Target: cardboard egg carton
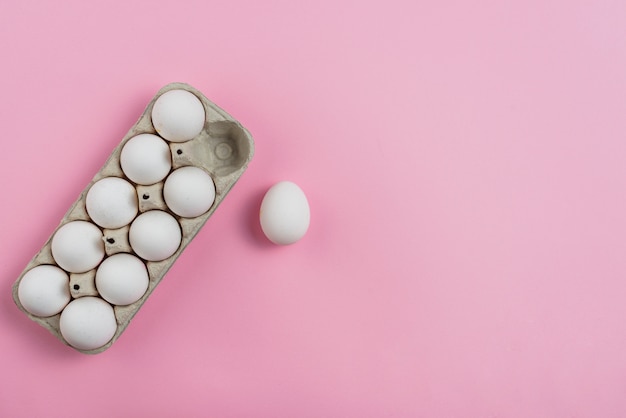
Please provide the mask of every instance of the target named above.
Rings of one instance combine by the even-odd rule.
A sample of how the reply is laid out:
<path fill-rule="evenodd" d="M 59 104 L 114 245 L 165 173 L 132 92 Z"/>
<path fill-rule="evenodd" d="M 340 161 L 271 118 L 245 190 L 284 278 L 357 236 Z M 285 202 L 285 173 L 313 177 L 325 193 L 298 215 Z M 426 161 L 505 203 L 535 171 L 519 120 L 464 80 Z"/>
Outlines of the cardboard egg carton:
<path fill-rule="evenodd" d="M 119 337 L 182 252 L 214 212 L 247 167 L 254 153 L 254 144 L 250 133 L 226 112 L 210 101 L 196 89 L 184 83 L 172 83 L 162 88 L 150 102 L 136 124 L 131 128 L 100 170 L 87 185 L 48 240 L 28 264 L 13 286 L 13 298 L 18 307 L 30 318 L 44 327 L 67 345 L 59 329 L 60 313 L 50 317 L 38 317 L 25 310 L 18 297 L 18 286 L 25 273 L 39 265 L 46 264 L 58 266 L 52 255 L 51 248 L 52 238 L 59 228 L 69 222 L 78 220 L 91 221 L 86 209 L 86 195 L 92 185 L 100 179 L 112 176 L 122 178 L 134 184 L 137 191 L 139 214 L 155 209 L 166 211 L 176 218 L 182 230 L 182 242 L 177 251 L 169 258 L 157 262 L 145 261 L 149 276 L 149 285 L 145 294 L 137 302 L 124 306 L 113 306 L 118 327 L 111 340 L 103 346 L 92 350 L 76 350 L 89 354 L 96 354 L 109 348 Z M 206 117 L 202 132 L 193 139 L 182 143 L 168 142 L 171 151 L 172 171 L 183 166 L 194 166 L 202 168 L 210 174 L 215 184 L 215 201 L 207 212 L 195 218 L 182 218 L 168 209 L 163 198 L 163 182 L 148 186 L 136 185 L 125 176 L 120 165 L 120 155 L 122 148 L 128 140 L 137 135 L 147 133 L 158 135 L 151 121 L 151 112 L 156 99 L 164 93 L 176 89 L 192 92 L 203 104 Z M 72 299 L 88 296 L 99 296 L 94 280 L 97 267 L 85 273 L 68 273 L 70 278 L 69 286 Z M 103 232 L 106 257 L 122 252 L 134 254 L 128 239 L 129 225 L 122 228 L 111 230 L 100 228 Z"/>

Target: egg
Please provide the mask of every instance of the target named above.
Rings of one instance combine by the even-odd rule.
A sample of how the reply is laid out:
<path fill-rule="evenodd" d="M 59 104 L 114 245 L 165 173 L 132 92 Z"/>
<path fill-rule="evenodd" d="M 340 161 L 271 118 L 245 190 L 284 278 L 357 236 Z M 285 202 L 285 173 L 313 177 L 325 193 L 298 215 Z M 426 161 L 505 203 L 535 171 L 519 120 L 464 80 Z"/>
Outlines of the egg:
<path fill-rule="evenodd" d="M 127 181 L 123 179 L 115 177 L 106 177 L 93 184 L 89 190 L 86 197 L 86 209 L 92 221 L 103 228 L 114 229 L 120 228 L 130 223 L 136 217 L 138 210 L 138 203 L 136 190 L 134 186 Z"/>
<path fill-rule="evenodd" d="M 140 215 L 134 220 L 130 227 L 129 234 L 129 241 L 133 250 L 137 255 L 145 260 L 152 261 L 161 261 L 173 255 L 181 244 L 182 234 L 180 226 L 175 218 L 168 213 L 160 210 L 151 210 Z"/>
<path fill-rule="evenodd" d="M 132 181 L 141 185 L 149 185 L 154 184 L 164 179 L 168 174 L 171 169 L 171 152 L 169 146 L 163 139 L 156 135 L 150 134 L 140 134 L 128 140 L 123 147 L 120 156 L 120 163 L 123 173 Z"/>
<path fill-rule="evenodd" d="M 117 329 L 117 323 L 113 308 L 109 303 L 98 297 L 89 296 L 76 299 L 69 303 L 62 312 L 60 318 L 59 327 L 61 334 L 68 344 L 78 349 L 85 350 L 91 350 L 99 348 L 108 343 L 114 335 Z"/>
<path fill-rule="evenodd" d="M 43 317 L 48 317 L 58 314 L 70 302 L 69 277 L 67 273 L 58 267 L 51 265 L 39 265 L 25 273 L 20 282 L 18 288 L 18 297 L 21 304 L 27 311 L 36 316 Z"/>
<path fill-rule="evenodd" d="M 282 181 L 271 187 L 265 194 L 261 204 L 260 213 L 260 223 L 263 231 L 267 238 L 275 244 L 284 245 L 295 243 L 303 237 L 309 228 L 310 220 L 310 208 L 306 196 L 299 186 L 292 182 L 288 181 Z"/>
<path fill-rule="evenodd" d="M 103 258 L 105 253 L 102 232 L 97 226 L 90 222 L 84 221 L 71 221 L 60 227 L 54 235 L 52 239 L 51 248 L 52 255 L 56 263 L 67 272 L 74 273 L 83 273 L 96 267 Z"/>
<path fill-rule="evenodd" d="M 198 135 L 203 129 L 205 121 L 205 112 L 203 104 L 193 93 L 183 90 L 175 89 L 162 94 L 154 103 L 151 115 L 153 125 L 159 135 L 172 142 L 184 142 L 192 139 Z"/>
<path fill-rule="evenodd" d="M 95 278 L 95 283 L 99 294 L 110 303 L 114 305 L 128 305 L 137 301 L 143 296 L 148 288 L 149 282 L 149 278 L 146 266 L 141 260 L 132 254 L 124 253 L 119 253 L 109 257 L 102 262 L 98 268 Z"/>
<path fill-rule="evenodd" d="M 214 202 L 215 198 L 215 185 L 210 175 L 205 171 L 197 167 L 187 166 L 178 169 L 172 172 L 165 181 L 163 193 L 165 202 L 171 211 L 180 216 L 190 218 L 199 216 L 207 212 Z"/>

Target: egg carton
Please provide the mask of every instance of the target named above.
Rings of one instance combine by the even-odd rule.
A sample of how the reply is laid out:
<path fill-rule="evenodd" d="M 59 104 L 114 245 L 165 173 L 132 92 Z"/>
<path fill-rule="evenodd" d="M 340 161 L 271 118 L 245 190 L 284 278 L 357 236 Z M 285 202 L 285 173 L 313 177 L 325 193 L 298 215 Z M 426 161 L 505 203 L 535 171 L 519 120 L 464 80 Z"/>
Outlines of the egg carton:
<path fill-rule="evenodd" d="M 174 83 L 164 86 L 152 99 L 139 119 L 114 150 L 104 165 L 82 192 L 48 240 L 28 264 L 13 286 L 13 298 L 18 307 L 31 319 L 41 325 L 66 344 L 78 351 L 88 354 L 96 354 L 108 349 L 119 337 L 182 252 L 210 217 L 246 169 L 254 153 L 254 145 L 251 135 L 240 123 L 194 88 L 184 83 Z M 181 244 L 172 256 L 161 261 L 149 261 L 142 259 L 147 268 L 149 282 L 147 290 L 140 299 L 130 305 L 120 306 L 112 305 L 117 325 L 114 335 L 105 345 L 91 349 L 82 349 L 74 347 L 65 340 L 60 330 L 60 313 L 47 317 L 39 317 L 26 310 L 20 301 L 18 290 L 21 280 L 28 271 L 40 265 L 59 266 L 52 255 L 51 242 L 58 229 L 71 221 L 87 221 L 95 225 L 86 210 L 86 195 L 93 184 L 106 177 L 117 177 L 129 181 L 137 190 L 138 216 L 150 210 L 163 210 L 176 218 L 182 233 Z M 154 103 L 162 94 L 175 89 L 188 91 L 197 97 L 203 105 L 206 116 L 202 132 L 187 142 L 167 142 L 171 152 L 171 172 L 181 167 L 194 166 L 205 170 L 211 177 L 215 186 L 215 199 L 208 212 L 193 218 L 185 218 L 177 215 L 167 207 L 163 197 L 164 181 L 151 185 L 140 185 L 133 182 L 124 174 L 120 162 L 121 151 L 128 140 L 140 134 L 158 134 L 152 122 L 151 114 Z M 129 243 L 129 225 L 121 228 L 109 230 L 98 226 L 103 233 L 104 259 L 118 253 L 128 253 L 136 255 Z M 84 273 L 68 273 L 71 301 L 88 296 L 101 298 L 94 282 L 97 267 Z"/>

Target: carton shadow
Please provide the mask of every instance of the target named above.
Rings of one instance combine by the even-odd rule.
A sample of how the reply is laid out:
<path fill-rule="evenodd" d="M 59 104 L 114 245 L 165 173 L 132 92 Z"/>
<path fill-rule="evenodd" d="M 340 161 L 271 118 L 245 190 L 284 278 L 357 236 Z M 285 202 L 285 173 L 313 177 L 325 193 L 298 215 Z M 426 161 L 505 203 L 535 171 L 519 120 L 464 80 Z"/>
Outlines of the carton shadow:
<path fill-rule="evenodd" d="M 242 217 L 246 221 L 241 224 L 245 225 L 245 233 L 250 237 L 249 242 L 258 248 L 267 249 L 276 248 L 277 246 L 268 240 L 261 228 L 259 217 L 259 212 L 262 200 L 266 192 L 270 186 L 268 186 L 250 195 L 243 206 L 244 207 Z"/>

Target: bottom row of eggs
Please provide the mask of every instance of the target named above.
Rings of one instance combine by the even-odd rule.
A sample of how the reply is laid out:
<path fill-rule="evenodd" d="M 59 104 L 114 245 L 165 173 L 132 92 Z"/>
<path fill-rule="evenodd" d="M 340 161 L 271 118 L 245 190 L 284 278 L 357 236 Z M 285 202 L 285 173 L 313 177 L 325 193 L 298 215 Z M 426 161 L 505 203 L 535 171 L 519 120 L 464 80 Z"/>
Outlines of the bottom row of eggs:
<path fill-rule="evenodd" d="M 67 342 L 74 347 L 85 350 L 98 348 L 107 343 L 113 336 L 118 328 L 112 305 L 127 305 L 138 301 L 147 291 L 149 284 L 149 277 L 145 264 L 136 256 L 126 253 L 118 253 L 103 261 L 96 272 L 95 284 L 101 298 L 87 296 L 70 301 L 69 278 L 68 274 L 60 268 L 52 265 L 40 265 L 27 272 L 23 277 L 18 288 L 18 296 L 24 308 L 35 316 L 48 317 L 61 313 L 60 322 L 60 331 Z"/>
<path fill-rule="evenodd" d="M 171 214 L 162 210 L 151 210 L 138 215 L 137 191 L 127 180 L 115 177 L 106 177 L 94 183 L 86 195 L 86 210 L 93 222 L 82 220 L 71 221 L 61 226 L 52 237 L 50 248 L 52 257 L 57 265 L 38 265 L 24 274 L 18 287 L 18 297 L 25 310 L 38 317 L 50 317 L 60 313 L 59 329 L 64 339 L 73 347 L 84 350 L 92 350 L 103 346 L 116 334 L 117 322 L 113 306 L 125 306 L 136 302 L 142 298 L 148 289 L 150 280 L 145 261 L 159 262 L 173 256 L 180 247 L 182 240 L 182 231 L 178 220 Z M 168 208 L 178 216 L 190 218 L 202 215 L 210 209 L 215 199 L 215 185 L 210 175 L 202 169 L 189 166 L 174 170 L 164 182 L 163 197 Z M 103 228 L 116 229 L 128 225 L 128 242 L 134 254 L 124 252 L 105 257 Z M 73 300 L 70 294 L 70 274 L 81 274 L 95 269 L 95 287 L 100 297 L 90 296 L 79 297 Z"/>

